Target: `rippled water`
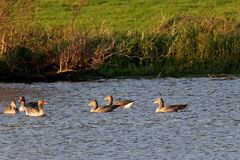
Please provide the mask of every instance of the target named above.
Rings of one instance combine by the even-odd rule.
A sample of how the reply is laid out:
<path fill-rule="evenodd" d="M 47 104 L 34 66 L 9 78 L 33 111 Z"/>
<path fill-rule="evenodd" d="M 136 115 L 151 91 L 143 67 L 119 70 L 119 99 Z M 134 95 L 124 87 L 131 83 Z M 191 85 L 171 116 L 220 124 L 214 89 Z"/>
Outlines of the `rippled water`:
<path fill-rule="evenodd" d="M 12 116 L 0 114 L 0 151 L 1 159 L 68 159 L 73 160 L 78 159 L 91 160 L 100 159 L 109 160 L 124 159 L 135 160 L 160 159 L 239 159 L 240 149 L 240 78 L 229 81 L 211 81 L 206 78 L 166 78 L 162 79 L 116 79 L 73 83 L 67 82 L 22 84 L 24 83 L 0 83 L 1 113 L 5 104 L 9 102 L 12 97 L 16 99 L 23 94 L 27 100 L 36 100 L 42 97 L 50 103 L 44 107 L 47 116 L 41 117 L 27 117 L 22 113 Z M 118 109 L 112 112 L 100 114 L 96 113 L 90 113 L 88 103 L 89 99 L 97 99 L 101 104 L 105 103 L 102 96 L 112 94 L 116 99 L 121 98 L 128 98 L 133 99 L 137 102 L 134 107 L 130 109 Z M 189 104 L 190 108 L 183 112 L 173 113 L 155 113 L 156 106 L 153 103 L 154 99 L 160 95 L 163 97 L 166 104 L 185 103 Z"/>

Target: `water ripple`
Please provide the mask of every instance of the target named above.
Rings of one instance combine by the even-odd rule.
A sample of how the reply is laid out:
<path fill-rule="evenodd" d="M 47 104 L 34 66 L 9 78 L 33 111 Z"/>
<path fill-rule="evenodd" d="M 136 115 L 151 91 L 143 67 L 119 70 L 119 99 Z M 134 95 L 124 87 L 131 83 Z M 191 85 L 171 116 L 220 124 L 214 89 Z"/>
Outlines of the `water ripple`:
<path fill-rule="evenodd" d="M 161 79 L 115 79 L 73 83 L 67 82 L 22 84 L 24 83 L 0 83 L 1 113 L 4 106 L 9 103 L 11 98 L 17 98 L 23 94 L 27 100 L 36 100 L 39 98 L 43 98 L 49 102 L 45 107 L 46 116 L 39 118 L 27 117 L 22 113 L 12 116 L 0 114 L 0 129 L 1 159 L 61 159 L 66 158 L 71 160 L 80 159 L 88 160 L 97 159 L 128 159 L 132 160 L 151 159 L 237 159 L 240 151 L 240 143 L 239 92 L 240 80 L 238 79 L 231 81 L 210 81 L 206 78 L 165 78 Z M 89 112 L 90 108 L 87 104 L 90 99 L 97 99 L 100 104 L 105 104 L 103 97 L 109 94 L 114 95 L 114 99 L 125 98 L 135 99 L 136 103 L 134 107 L 129 109 L 118 109 L 113 112 L 104 114 L 95 114 Z M 167 104 L 180 103 L 187 103 L 190 107 L 185 111 L 177 113 L 155 114 L 156 106 L 152 103 L 157 96 L 162 96 Z"/>

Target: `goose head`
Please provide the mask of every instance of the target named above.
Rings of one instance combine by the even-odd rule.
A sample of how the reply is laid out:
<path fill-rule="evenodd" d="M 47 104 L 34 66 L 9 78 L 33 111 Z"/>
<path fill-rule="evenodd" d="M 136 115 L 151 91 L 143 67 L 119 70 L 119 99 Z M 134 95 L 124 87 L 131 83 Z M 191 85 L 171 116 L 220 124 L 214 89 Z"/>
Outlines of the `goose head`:
<path fill-rule="evenodd" d="M 24 101 L 25 103 L 25 97 L 24 96 L 20 96 L 19 101 L 20 102 Z"/>
<path fill-rule="evenodd" d="M 110 95 L 108 95 L 104 97 L 104 100 L 108 102 L 110 106 L 111 104 L 112 106 L 113 99 L 114 98 Z"/>
<path fill-rule="evenodd" d="M 48 102 L 43 100 L 38 100 L 38 106 L 40 106 L 48 104 Z"/>
<path fill-rule="evenodd" d="M 96 100 L 92 100 L 87 104 L 90 106 L 96 108 L 98 107 L 98 104 Z"/>
<path fill-rule="evenodd" d="M 162 106 L 164 105 L 164 102 L 162 98 L 160 97 L 156 98 L 156 100 L 154 102 L 154 103 L 159 105 Z"/>
<path fill-rule="evenodd" d="M 17 107 L 16 106 L 16 102 L 13 98 L 11 101 L 10 107 L 11 105 L 11 107 L 16 109 Z"/>

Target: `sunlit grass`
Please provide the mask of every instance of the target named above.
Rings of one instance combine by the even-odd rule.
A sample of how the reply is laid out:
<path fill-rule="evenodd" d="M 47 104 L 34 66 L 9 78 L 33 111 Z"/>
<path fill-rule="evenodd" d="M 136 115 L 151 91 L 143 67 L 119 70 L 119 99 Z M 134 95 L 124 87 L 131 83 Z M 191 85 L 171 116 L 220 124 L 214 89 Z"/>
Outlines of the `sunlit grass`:
<path fill-rule="evenodd" d="M 150 29 L 157 24 L 162 21 L 163 18 L 170 18 L 176 15 L 185 14 L 183 15 L 200 16 L 205 16 L 222 17 L 220 16 L 238 17 L 239 15 L 240 0 L 203 0 L 205 1 L 197 0 L 127 0 L 88 0 L 87 4 L 80 10 L 80 14 L 77 18 L 77 27 L 81 29 L 95 26 L 93 27 L 99 28 L 103 25 L 107 28 L 112 31 L 123 31 L 134 30 L 145 31 Z M 44 26 L 49 27 L 57 25 L 65 25 L 71 22 L 72 13 L 71 12 L 71 6 L 64 0 L 38 0 L 36 13 L 35 16 L 35 21 Z"/>

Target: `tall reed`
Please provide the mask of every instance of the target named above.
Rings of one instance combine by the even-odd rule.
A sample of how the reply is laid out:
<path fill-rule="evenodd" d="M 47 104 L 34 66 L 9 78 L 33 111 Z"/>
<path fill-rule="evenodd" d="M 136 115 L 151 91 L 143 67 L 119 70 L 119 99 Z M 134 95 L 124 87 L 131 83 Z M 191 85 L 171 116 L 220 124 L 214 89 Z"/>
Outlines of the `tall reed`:
<path fill-rule="evenodd" d="M 78 70 L 96 70 L 105 74 L 123 76 L 154 76 L 165 75 L 176 76 L 190 74 L 205 74 L 209 72 L 222 73 L 240 73 L 240 26 L 238 21 L 225 17 L 195 17 L 183 15 L 179 15 L 165 21 L 160 24 L 152 30 L 145 32 L 141 32 L 132 30 L 125 33 L 113 33 L 103 28 L 99 29 L 89 28 L 83 31 L 74 30 L 74 35 L 72 26 L 57 26 L 49 30 L 47 30 L 38 26 L 31 24 L 26 28 L 16 28 L 11 32 L 6 32 L 5 42 L 12 44 L 6 52 L 2 56 L 0 66 L 4 66 L 1 70 L 15 71 L 23 73 L 29 73 L 60 72 Z"/>

